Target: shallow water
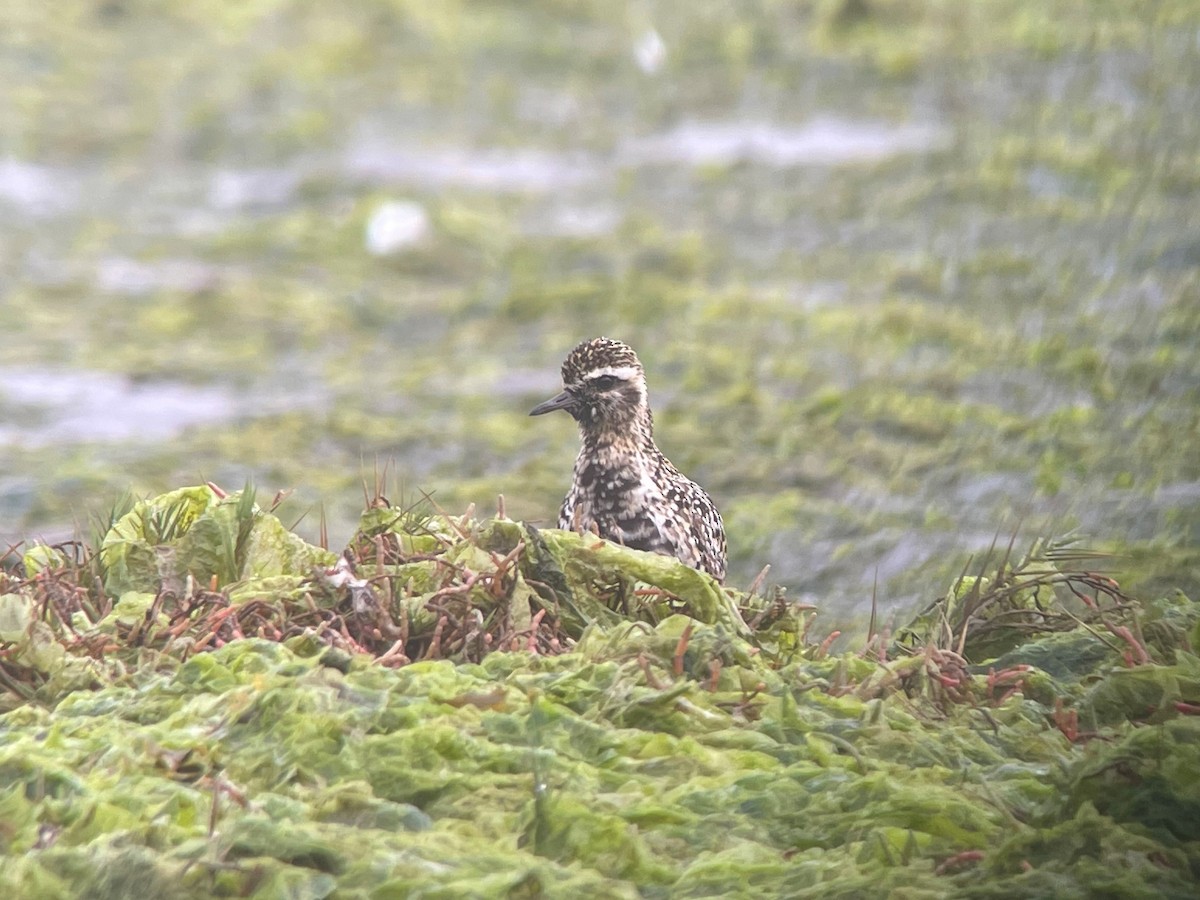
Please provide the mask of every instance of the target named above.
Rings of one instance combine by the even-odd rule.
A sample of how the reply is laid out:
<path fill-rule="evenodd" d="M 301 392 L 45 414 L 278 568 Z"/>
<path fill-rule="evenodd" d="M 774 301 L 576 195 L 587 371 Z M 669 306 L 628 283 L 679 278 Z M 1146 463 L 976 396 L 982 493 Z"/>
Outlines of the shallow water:
<path fill-rule="evenodd" d="M 745 584 L 766 562 L 791 592 L 840 611 L 909 606 L 935 593 L 994 538 L 1080 529 L 1089 541 L 1118 550 L 1135 585 L 1195 591 L 1200 471 L 1200 161 L 1200 13 L 1184 2 L 1076 17 L 1071 4 L 949 10 L 939 5 L 869 6 L 863 19 L 843 20 L 832 3 L 815 10 L 702 3 L 584 11 L 512 4 L 458 14 L 444 8 L 232 9 L 204 15 L 112 4 L 63 16 L 21 1 L 3 12 L 16 39 L 0 49 L 0 297 L 7 327 L 0 367 L 0 540 L 65 530 L 130 487 L 147 493 L 206 478 L 297 490 L 289 504 L 310 537 L 323 508 L 335 543 L 348 536 L 366 483 L 386 468 L 388 497 L 489 510 L 502 492 L 510 515 L 549 522 L 568 479 L 576 439 L 567 417 L 528 420 L 527 408 L 556 389 L 558 362 L 580 338 L 604 333 L 631 341 L 647 363 L 661 446 L 720 501 L 729 528 L 732 581 Z"/>
<path fill-rule="evenodd" d="M 170 383 L 140 384 L 127 378 L 103 372 L 38 368 L 0 369 L 0 395 L 6 399 L 6 423 L 0 427 L 0 442 L 28 447 L 50 447 L 83 442 L 105 442 L 139 440 L 158 441 L 181 437 L 186 429 L 203 424 L 229 422 L 237 408 L 233 393 L 220 387 L 197 387 Z"/>

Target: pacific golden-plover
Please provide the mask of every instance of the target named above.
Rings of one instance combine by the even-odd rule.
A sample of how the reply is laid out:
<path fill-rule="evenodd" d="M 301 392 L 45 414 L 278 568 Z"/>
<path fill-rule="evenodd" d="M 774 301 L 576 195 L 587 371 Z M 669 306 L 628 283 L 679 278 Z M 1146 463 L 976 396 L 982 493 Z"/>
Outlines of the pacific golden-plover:
<path fill-rule="evenodd" d="M 561 370 L 564 391 L 535 407 L 529 415 L 540 415 L 557 410 L 567 410 L 579 425 L 582 445 L 574 466 L 573 481 L 560 509 L 558 526 L 564 530 L 594 530 L 602 537 L 629 547 L 666 554 L 723 581 L 726 570 L 726 543 L 722 518 L 707 492 L 682 474 L 656 447 L 643 367 L 634 351 L 624 343 L 602 337 L 582 342 L 567 355 Z"/>

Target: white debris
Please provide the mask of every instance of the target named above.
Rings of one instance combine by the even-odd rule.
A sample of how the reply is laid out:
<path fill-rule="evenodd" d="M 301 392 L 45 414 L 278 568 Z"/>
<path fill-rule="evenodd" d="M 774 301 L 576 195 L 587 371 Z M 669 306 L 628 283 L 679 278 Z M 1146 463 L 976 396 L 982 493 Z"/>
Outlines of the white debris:
<path fill-rule="evenodd" d="M 365 240 L 367 251 L 376 256 L 388 256 L 407 249 L 424 241 L 430 235 L 431 225 L 428 214 L 421 204 L 410 201 L 388 201 L 381 204 L 371 215 L 366 225 Z"/>
<path fill-rule="evenodd" d="M 643 73 L 650 75 L 657 73 L 661 68 L 666 59 L 666 46 L 658 32 L 651 27 L 645 31 L 638 37 L 633 49 L 635 61 Z"/>

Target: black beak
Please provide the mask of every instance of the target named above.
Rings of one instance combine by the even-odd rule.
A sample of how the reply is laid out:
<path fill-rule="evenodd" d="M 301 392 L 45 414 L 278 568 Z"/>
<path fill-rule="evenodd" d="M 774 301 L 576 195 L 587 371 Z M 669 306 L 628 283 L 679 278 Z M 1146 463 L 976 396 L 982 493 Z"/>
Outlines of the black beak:
<path fill-rule="evenodd" d="M 535 416 L 541 415 L 558 410 L 570 410 L 574 408 L 576 404 L 576 398 L 565 390 L 552 398 L 543 402 L 532 409 L 528 415 Z"/>

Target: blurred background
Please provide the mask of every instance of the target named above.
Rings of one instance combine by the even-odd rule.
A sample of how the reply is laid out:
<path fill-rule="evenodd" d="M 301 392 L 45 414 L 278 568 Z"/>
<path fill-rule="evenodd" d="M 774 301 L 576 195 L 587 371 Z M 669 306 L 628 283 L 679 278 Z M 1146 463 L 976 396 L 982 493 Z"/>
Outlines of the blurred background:
<path fill-rule="evenodd" d="M 331 546 L 343 547 L 380 470 L 390 499 L 491 513 L 501 492 L 511 517 L 552 524 L 578 441 L 569 416 L 528 419 L 528 408 L 558 390 L 558 364 L 578 340 L 602 334 L 631 342 L 647 365 L 661 448 L 718 500 L 729 530 L 732 584 L 743 586 L 768 562 L 772 581 L 845 620 L 869 608 L 873 590 L 886 609 L 905 610 L 944 591 L 968 557 L 993 542 L 1078 529 L 1088 544 L 1115 551 L 1120 573 L 1144 593 L 1200 589 L 1200 5 L 1188 0 L 1128 4 L 1056 0 L 747 0 L 311 3 L 6 0 L 0 25 L 0 539 L 65 538 L 128 490 L 145 494 L 210 479 L 233 491 L 252 477 L 263 499 L 292 487 L 280 516 L 311 540 L 326 516 Z"/>

